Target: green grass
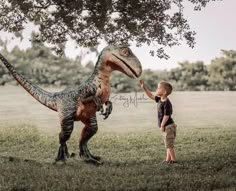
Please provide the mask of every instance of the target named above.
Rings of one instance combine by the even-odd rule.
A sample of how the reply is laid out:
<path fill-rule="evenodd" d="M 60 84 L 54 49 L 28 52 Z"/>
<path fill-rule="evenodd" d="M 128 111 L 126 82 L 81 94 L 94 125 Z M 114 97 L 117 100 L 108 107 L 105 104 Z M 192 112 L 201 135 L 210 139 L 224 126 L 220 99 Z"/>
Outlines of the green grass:
<path fill-rule="evenodd" d="M 124 134 L 116 134 L 112 135 L 108 133 L 99 134 L 92 139 L 90 143 L 91 151 L 103 157 L 103 164 L 99 166 L 95 166 L 85 163 L 78 158 L 69 160 L 66 165 L 62 164 L 53 165 L 53 159 L 56 155 L 58 142 L 56 135 L 51 136 L 41 135 L 35 127 L 22 124 L 20 125 L 0 129 L 1 154 L 0 161 L 0 190 L 166 190 L 211 190 L 215 189 L 226 190 L 234 190 L 236 186 L 236 158 L 235 151 L 236 135 L 235 128 L 226 128 L 228 129 L 215 128 L 212 134 L 212 129 L 202 128 L 179 129 L 176 150 L 180 164 L 168 165 L 159 164 L 165 156 L 165 152 L 160 134 L 155 130 L 149 132 Z M 76 136 L 73 136 L 69 143 L 69 147 L 71 151 L 78 151 L 78 146 Z M 78 136 L 78 130 L 73 133 Z"/>
<path fill-rule="evenodd" d="M 77 190 L 81 191 L 106 190 L 146 190 L 235 190 L 236 186 L 236 120 L 235 116 L 236 110 L 236 102 L 231 101 L 236 99 L 236 92 L 174 92 L 171 96 L 171 100 L 174 106 L 174 118 L 177 124 L 176 152 L 179 163 L 172 165 L 164 165 L 159 163 L 165 158 L 165 150 L 161 135 L 156 125 L 156 106 L 154 102 L 140 103 L 137 108 L 131 104 L 128 108 L 124 108 L 122 100 L 115 102 L 112 115 L 105 121 L 98 115 L 99 131 L 88 144 L 91 152 L 102 157 L 103 165 L 95 166 L 84 162 L 78 157 L 69 160 L 66 164 L 52 164 L 58 150 L 58 140 L 59 124 L 57 114 L 40 105 L 29 96 L 21 88 L 5 87 L 0 89 L 0 191 L 32 191 L 54 190 L 58 191 Z M 68 144 L 70 152 L 78 152 L 78 140 L 82 127 L 81 123 L 76 123 L 76 127 Z M 124 94 L 128 97 L 133 94 Z"/>

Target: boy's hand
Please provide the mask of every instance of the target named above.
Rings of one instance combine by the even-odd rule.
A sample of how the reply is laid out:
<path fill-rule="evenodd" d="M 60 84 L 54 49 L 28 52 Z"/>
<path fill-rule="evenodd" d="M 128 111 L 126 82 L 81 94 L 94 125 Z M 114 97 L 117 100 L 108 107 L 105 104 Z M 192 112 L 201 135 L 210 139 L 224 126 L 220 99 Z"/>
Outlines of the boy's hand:
<path fill-rule="evenodd" d="M 161 126 L 161 132 L 164 133 L 165 131 L 165 127 L 163 126 Z"/>
<path fill-rule="evenodd" d="M 145 85 L 143 80 L 140 80 L 139 82 L 141 86 L 149 98 L 155 100 L 155 97 Z"/>
<path fill-rule="evenodd" d="M 144 82 L 145 81 L 141 80 L 139 81 L 142 88 L 144 88 Z"/>

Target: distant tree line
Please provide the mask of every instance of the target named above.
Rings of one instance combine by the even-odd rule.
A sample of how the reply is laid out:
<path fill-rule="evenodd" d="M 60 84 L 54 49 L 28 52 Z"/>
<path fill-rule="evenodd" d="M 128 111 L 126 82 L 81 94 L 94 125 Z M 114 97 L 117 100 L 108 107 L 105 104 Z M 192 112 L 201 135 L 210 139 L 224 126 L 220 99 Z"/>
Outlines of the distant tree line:
<path fill-rule="evenodd" d="M 179 63 L 179 66 L 168 71 L 164 70 L 159 71 L 145 70 L 143 76 L 144 79 L 150 87 L 155 90 L 157 81 L 163 80 L 170 81 L 173 85 L 175 90 L 182 91 L 208 91 L 212 90 L 225 91 L 229 91 L 236 90 L 236 50 L 222 50 L 222 56 L 217 58 L 213 59 L 209 65 L 204 64 L 204 62 L 200 61 L 195 62 L 191 63 L 187 61 Z"/>
<path fill-rule="evenodd" d="M 73 60 L 68 58 L 64 55 L 60 56 L 54 54 L 51 49 L 43 45 L 42 43 L 32 41 L 32 47 L 26 50 L 20 50 L 17 46 L 9 52 L 5 47 L 1 52 L 14 66 L 14 67 L 28 79 L 35 84 L 43 86 L 68 86 L 79 85 L 88 78 L 92 72 L 94 67 L 94 63 L 90 62 L 83 66 L 79 57 Z M 163 80 L 169 81 L 173 84 L 175 91 L 186 91 L 184 90 L 192 91 L 215 90 L 236 90 L 236 50 L 222 50 L 222 56 L 213 60 L 210 65 L 205 65 L 202 61 L 191 63 L 187 61 L 185 62 L 179 63 L 179 66 L 168 71 L 166 70 L 159 70 L 155 71 L 148 69 L 144 70 L 141 77 L 152 91 L 156 90 L 157 82 Z M 111 78 L 111 85 L 113 89 L 113 92 L 123 92 L 142 91 L 137 80 L 132 80 L 120 72 L 114 72 Z M 17 84 L 2 64 L 0 64 L 0 85 L 11 84 Z"/>

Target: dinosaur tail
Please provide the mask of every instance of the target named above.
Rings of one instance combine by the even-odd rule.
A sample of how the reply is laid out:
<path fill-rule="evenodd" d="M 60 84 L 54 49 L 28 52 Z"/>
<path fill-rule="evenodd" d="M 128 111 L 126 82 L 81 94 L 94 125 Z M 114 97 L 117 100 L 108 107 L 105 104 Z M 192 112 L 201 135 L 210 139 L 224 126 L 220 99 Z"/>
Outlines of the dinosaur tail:
<path fill-rule="evenodd" d="M 53 93 L 48 92 L 36 86 L 35 86 L 27 80 L 26 80 L 24 76 L 16 72 L 15 68 L 0 54 L 0 59 L 12 75 L 19 84 L 30 94 L 38 101 L 42 104 L 51 109 L 55 111 L 57 111 L 57 108 L 56 99 Z"/>

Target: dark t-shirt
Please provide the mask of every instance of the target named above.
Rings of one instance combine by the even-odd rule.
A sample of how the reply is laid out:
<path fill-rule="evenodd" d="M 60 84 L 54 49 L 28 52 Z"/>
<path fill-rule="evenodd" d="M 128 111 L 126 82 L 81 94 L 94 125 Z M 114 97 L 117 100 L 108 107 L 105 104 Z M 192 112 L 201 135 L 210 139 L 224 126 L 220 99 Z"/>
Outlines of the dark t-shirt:
<path fill-rule="evenodd" d="M 155 101 L 157 102 L 158 118 L 158 126 L 161 127 L 161 123 L 163 119 L 164 115 L 168 115 L 169 117 L 169 118 L 166 123 L 165 126 L 169 125 L 175 122 L 173 120 L 171 117 L 173 111 L 172 110 L 172 105 L 169 99 L 167 99 L 167 100 L 163 102 L 160 97 L 156 96 L 155 97 Z"/>

